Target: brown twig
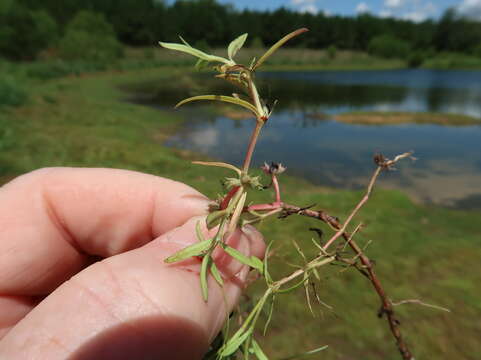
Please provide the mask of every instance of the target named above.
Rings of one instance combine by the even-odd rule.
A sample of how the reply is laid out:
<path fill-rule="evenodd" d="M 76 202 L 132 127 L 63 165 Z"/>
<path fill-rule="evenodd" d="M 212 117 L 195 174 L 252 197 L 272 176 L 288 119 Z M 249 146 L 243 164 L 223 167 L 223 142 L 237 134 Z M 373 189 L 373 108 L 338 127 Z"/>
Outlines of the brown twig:
<path fill-rule="evenodd" d="M 374 159 L 378 166 L 370 180 L 366 193 L 350 214 L 342 226 L 339 219 L 330 215 L 323 210 L 317 211 L 283 203 L 283 212 L 281 217 L 286 217 L 293 214 L 303 215 L 321 220 L 336 230 L 336 234 L 323 246 L 322 250 L 326 250 L 335 240 L 342 236 L 345 241 L 355 253 L 363 266 L 363 274 L 367 276 L 379 297 L 381 302 L 381 306 L 378 312 L 378 317 L 386 316 L 391 332 L 396 341 L 398 349 L 404 360 L 415 360 L 403 338 L 400 329 L 400 322 L 395 316 L 392 300 L 391 302 L 374 270 L 372 261 L 368 258 L 346 230 L 350 222 L 360 209 L 368 200 L 378 177 L 382 170 L 390 170 L 396 162 L 404 158 L 412 157 L 412 152 L 408 152 L 397 156 L 391 160 L 387 159 L 382 155 L 376 155 Z"/>

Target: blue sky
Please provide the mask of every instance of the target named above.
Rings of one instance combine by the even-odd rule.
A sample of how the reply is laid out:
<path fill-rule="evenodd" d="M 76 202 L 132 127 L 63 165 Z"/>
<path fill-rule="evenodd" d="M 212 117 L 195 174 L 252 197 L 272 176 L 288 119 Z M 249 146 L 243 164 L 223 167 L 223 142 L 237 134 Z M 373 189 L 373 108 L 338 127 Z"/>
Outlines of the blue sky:
<path fill-rule="evenodd" d="M 378 16 L 389 16 L 410 19 L 416 21 L 421 21 L 428 18 L 437 18 L 449 7 L 456 7 L 459 12 L 475 18 L 481 19 L 481 0 L 333 0 L 238 0 L 234 1 L 230 0 L 217 0 L 222 3 L 232 3 L 237 9 L 242 9 L 246 7 L 253 9 L 266 10 L 272 10 L 283 6 L 300 11 L 313 12 L 323 11 L 327 14 L 355 15 L 362 12 L 369 12 Z"/>

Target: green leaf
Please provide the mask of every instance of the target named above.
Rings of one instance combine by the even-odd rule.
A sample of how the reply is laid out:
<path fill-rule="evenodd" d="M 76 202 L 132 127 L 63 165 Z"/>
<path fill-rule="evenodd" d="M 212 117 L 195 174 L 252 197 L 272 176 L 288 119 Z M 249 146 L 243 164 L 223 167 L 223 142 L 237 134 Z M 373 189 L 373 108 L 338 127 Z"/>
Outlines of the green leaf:
<path fill-rule="evenodd" d="M 258 258 L 254 256 L 251 256 L 250 259 L 252 264 L 251 266 L 256 269 L 262 274 L 263 274 L 264 269 L 264 265 L 262 261 Z"/>
<path fill-rule="evenodd" d="M 200 283 L 202 291 L 202 293 L 204 301 L 208 301 L 208 279 L 207 281 L 208 270 L 210 263 L 212 259 L 209 255 L 205 255 L 203 259 L 201 267 L 200 276 Z"/>
<path fill-rule="evenodd" d="M 200 242 L 201 242 L 207 239 L 205 239 L 201 228 L 201 224 L 200 221 L 197 221 L 195 229 L 197 238 L 199 241 Z"/>
<path fill-rule="evenodd" d="M 233 60 L 233 58 L 240 49 L 241 49 L 245 42 L 247 38 L 248 34 L 246 33 L 242 35 L 241 35 L 235 39 L 229 44 L 228 49 L 228 56 L 230 60 Z"/>
<path fill-rule="evenodd" d="M 252 68 L 252 72 L 253 71 L 259 67 L 263 63 L 279 48 L 283 45 L 289 40 L 303 33 L 308 31 L 308 29 L 306 28 L 302 28 L 288 34 L 281 39 L 272 46 L 255 64 Z"/>
<path fill-rule="evenodd" d="M 210 213 L 207 217 L 206 219 L 206 223 L 207 227 L 209 230 L 216 226 L 220 220 L 227 212 L 226 210 L 218 210 L 220 211 L 215 211 Z"/>
<path fill-rule="evenodd" d="M 257 269 L 262 275 L 263 271 L 263 262 L 259 259 L 257 257 L 253 256 L 248 257 L 237 250 L 229 246 L 224 244 L 223 247 L 226 252 L 231 256 L 236 259 L 240 262 L 251 267 Z"/>
<path fill-rule="evenodd" d="M 230 169 L 234 171 L 238 174 L 241 175 L 241 170 L 234 166 L 230 164 L 222 162 L 209 162 L 197 161 L 193 161 L 192 164 L 200 165 L 209 166 L 221 167 Z"/>
<path fill-rule="evenodd" d="M 286 358 L 282 358 L 281 360 L 295 360 L 299 358 L 309 356 L 324 350 L 328 348 L 328 345 L 326 345 L 316 349 L 299 354 L 294 355 Z"/>
<path fill-rule="evenodd" d="M 190 257 L 201 255 L 204 251 L 208 249 L 214 239 L 207 239 L 202 241 L 195 243 L 183 249 L 172 255 L 163 261 L 167 263 L 171 263 L 184 260 Z"/>
<path fill-rule="evenodd" d="M 234 335 L 224 346 L 220 351 L 219 354 L 221 356 L 228 356 L 234 353 L 242 344 L 252 333 L 252 328 L 245 332 L 242 332 L 245 330 L 241 328 Z"/>
<path fill-rule="evenodd" d="M 171 43 L 159 42 L 161 46 L 167 49 L 183 52 L 194 56 L 206 61 L 211 62 L 219 62 L 224 63 L 230 65 L 235 65 L 232 61 L 218 56 L 210 55 L 200 50 L 194 48 L 189 45 L 175 43 Z"/>
<path fill-rule="evenodd" d="M 294 285 L 290 287 L 284 289 L 280 289 L 276 291 L 279 293 L 287 293 L 292 291 L 299 287 L 305 283 L 305 278 Z"/>
<path fill-rule="evenodd" d="M 217 95 L 202 95 L 200 96 L 196 96 L 185 99 L 176 104 L 175 109 L 189 102 L 203 100 L 218 101 L 236 104 L 249 110 L 257 116 L 262 116 L 258 112 L 255 106 L 248 102 L 244 100 L 237 98 L 229 96 Z"/>
<path fill-rule="evenodd" d="M 210 62 L 202 59 L 198 59 L 195 65 L 195 69 L 198 71 L 199 71 L 207 67 L 208 67 L 209 63 Z"/>
<path fill-rule="evenodd" d="M 262 350 L 258 343 L 257 343 L 255 339 L 252 339 L 252 350 L 253 352 L 256 356 L 258 360 L 268 360 L 268 358 Z"/>
<path fill-rule="evenodd" d="M 264 265 L 263 268 L 263 274 L 265 278 L 268 285 L 270 285 L 274 282 L 273 281 L 268 269 L 268 262 L 269 258 L 270 250 L 273 244 L 273 241 L 271 241 L 268 245 L 265 251 Z"/>
<path fill-rule="evenodd" d="M 264 324 L 263 335 L 265 336 L 267 332 L 267 329 L 271 321 L 273 313 L 274 306 L 275 300 L 275 294 L 273 294 L 269 305 L 268 316 L 265 325 Z"/>
<path fill-rule="evenodd" d="M 187 46 L 190 47 L 192 47 L 182 36 L 178 35 L 178 36 L 182 42 L 183 43 Z"/>
<path fill-rule="evenodd" d="M 221 286 L 225 285 L 224 284 L 222 277 L 217 267 L 213 261 L 210 269 L 211 273 L 214 278 L 218 283 Z"/>

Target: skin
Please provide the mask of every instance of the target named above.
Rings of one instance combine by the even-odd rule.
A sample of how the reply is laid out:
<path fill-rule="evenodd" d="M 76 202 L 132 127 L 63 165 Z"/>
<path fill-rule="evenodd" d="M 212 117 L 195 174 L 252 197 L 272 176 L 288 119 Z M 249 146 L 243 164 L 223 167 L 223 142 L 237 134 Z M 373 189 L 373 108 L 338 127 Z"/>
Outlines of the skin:
<path fill-rule="evenodd" d="M 200 359 L 220 329 L 225 319 L 237 302 L 249 269 L 219 250 L 213 255 L 226 283 L 222 289 L 210 277 L 208 303 L 202 299 L 199 281 L 200 263 L 196 258 L 168 265 L 163 260 L 180 249 L 197 241 L 194 228 L 199 220 L 203 225 L 209 202 L 205 196 L 184 184 L 167 179 L 130 171 L 111 169 L 49 168 L 35 171 L 17 178 L 0 188 L 0 359 Z M 227 241 L 246 255 L 263 256 L 265 248 L 260 234 L 253 227 L 238 229 Z M 204 227 L 205 236 L 209 235 Z"/>

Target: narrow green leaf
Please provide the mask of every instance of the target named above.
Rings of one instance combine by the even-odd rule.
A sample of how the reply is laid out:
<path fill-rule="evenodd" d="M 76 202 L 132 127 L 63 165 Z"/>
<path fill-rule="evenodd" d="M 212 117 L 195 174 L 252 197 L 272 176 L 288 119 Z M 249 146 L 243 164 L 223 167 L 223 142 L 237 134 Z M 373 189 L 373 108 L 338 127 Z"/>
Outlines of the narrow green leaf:
<path fill-rule="evenodd" d="M 280 359 L 283 360 L 295 360 L 299 358 L 309 356 L 324 350 L 328 348 L 328 345 L 326 345 L 316 349 L 299 354 Z"/>
<path fill-rule="evenodd" d="M 218 283 L 221 286 L 225 285 L 224 284 L 222 277 L 217 267 L 213 261 L 210 270 L 213 277 Z"/>
<path fill-rule="evenodd" d="M 207 278 L 209 265 L 212 259 L 209 255 L 205 255 L 203 259 L 201 267 L 200 276 L 200 283 L 202 291 L 202 293 L 204 301 L 208 301 L 208 282 Z"/>
<path fill-rule="evenodd" d="M 184 44 L 172 43 L 158 42 L 161 46 L 167 49 L 183 52 L 194 56 L 206 61 L 213 62 L 219 62 L 224 63 L 230 65 L 235 65 L 232 61 L 218 56 L 210 55 L 200 50 L 194 48 L 190 46 Z"/>
<path fill-rule="evenodd" d="M 245 200 L 246 202 L 247 193 L 243 191 L 242 187 L 237 191 L 236 195 L 241 194 L 233 212 L 228 227 L 227 233 L 232 234 L 235 230 L 235 229 L 238 225 L 240 217 L 244 208 Z M 231 204 L 229 204 L 228 209 L 229 209 Z M 233 205 L 236 202 L 232 202 Z"/>
<path fill-rule="evenodd" d="M 195 229 L 197 238 L 199 241 L 200 242 L 201 242 L 207 239 L 205 239 L 201 228 L 201 224 L 200 221 L 197 221 Z"/>
<path fill-rule="evenodd" d="M 219 354 L 221 356 L 228 356 L 234 353 L 242 344 L 252 333 L 252 328 L 245 332 L 244 333 L 242 328 L 241 327 L 234 335 L 224 346 L 220 351 Z"/>
<path fill-rule="evenodd" d="M 262 261 L 258 258 L 254 256 L 251 256 L 250 259 L 252 264 L 251 266 L 256 269 L 261 273 L 259 274 L 263 274 L 264 270 L 264 265 Z"/>
<path fill-rule="evenodd" d="M 208 67 L 209 63 L 208 61 L 202 59 L 198 59 L 194 67 L 195 67 L 196 70 L 199 71 Z"/>
<path fill-rule="evenodd" d="M 190 47 L 192 47 L 182 36 L 178 35 L 178 36 L 182 42 L 183 43 L 187 46 Z"/>
<path fill-rule="evenodd" d="M 273 241 L 271 241 L 268 245 L 266 249 L 265 254 L 263 270 L 263 274 L 265 278 L 268 285 L 272 284 L 274 282 L 273 281 L 268 269 L 268 261 L 270 254 L 270 250 L 273 244 Z"/>
<path fill-rule="evenodd" d="M 223 216 L 226 215 L 227 211 L 225 210 L 221 210 L 212 212 L 207 216 L 206 221 L 206 225 L 209 230 L 216 226 Z"/>
<path fill-rule="evenodd" d="M 253 71 L 257 69 L 263 63 L 279 48 L 283 45 L 289 40 L 303 33 L 308 31 L 308 29 L 306 28 L 302 28 L 288 34 L 281 39 L 272 46 L 255 64 L 252 68 Z"/>
<path fill-rule="evenodd" d="M 237 98 L 229 96 L 217 95 L 203 95 L 199 96 L 196 96 L 185 99 L 176 104 L 175 109 L 189 102 L 203 100 L 218 101 L 236 104 L 249 110 L 257 116 L 258 114 L 256 107 L 250 103 L 244 100 Z"/>
<path fill-rule="evenodd" d="M 248 34 L 246 33 L 242 35 L 241 35 L 235 39 L 229 44 L 228 49 L 228 56 L 230 60 L 234 60 L 233 59 L 237 52 L 241 49 L 245 42 L 247 38 Z"/>
<path fill-rule="evenodd" d="M 305 280 L 304 279 L 292 286 L 284 289 L 280 289 L 276 291 L 279 293 L 287 293 L 292 291 L 304 284 Z"/>
<path fill-rule="evenodd" d="M 306 263 L 307 261 L 307 260 L 305 256 L 300 247 L 295 240 L 292 239 L 292 242 L 295 248 L 300 255 L 303 259 Z"/>
<path fill-rule="evenodd" d="M 192 164 L 200 165 L 209 166 L 221 167 L 230 169 L 234 171 L 238 174 L 241 175 L 241 170 L 234 166 L 230 164 L 221 162 L 209 162 L 197 161 L 193 161 Z"/>
<path fill-rule="evenodd" d="M 274 306 L 275 300 L 275 295 L 272 295 L 271 300 L 269 304 L 268 316 L 263 330 L 263 335 L 265 336 L 267 332 L 267 329 L 271 321 L 273 313 Z"/>
<path fill-rule="evenodd" d="M 207 239 L 202 241 L 195 243 L 183 249 L 172 255 L 163 261 L 167 263 L 171 263 L 184 260 L 190 257 L 195 256 L 201 255 L 203 251 L 207 250 L 211 244 L 212 239 Z"/>
<path fill-rule="evenodd" d="M 262 350 L 258 343 L 257 343 L 255 339 L 252 339 L 252 349 L 258 360 L 268 360 L 268 358 Z"/>
<path fill-rule="evenodd" d="M 263 262 L 259 259 L 257 257 L 253 256 L 248 257 L 240 252 L 238 250 L 227 245 L 222 246 L 226 252 L 231 256 L 236 259 L 240 262 L 253 268 L 254 268 L 262 273 L 263 271 Z"/>

